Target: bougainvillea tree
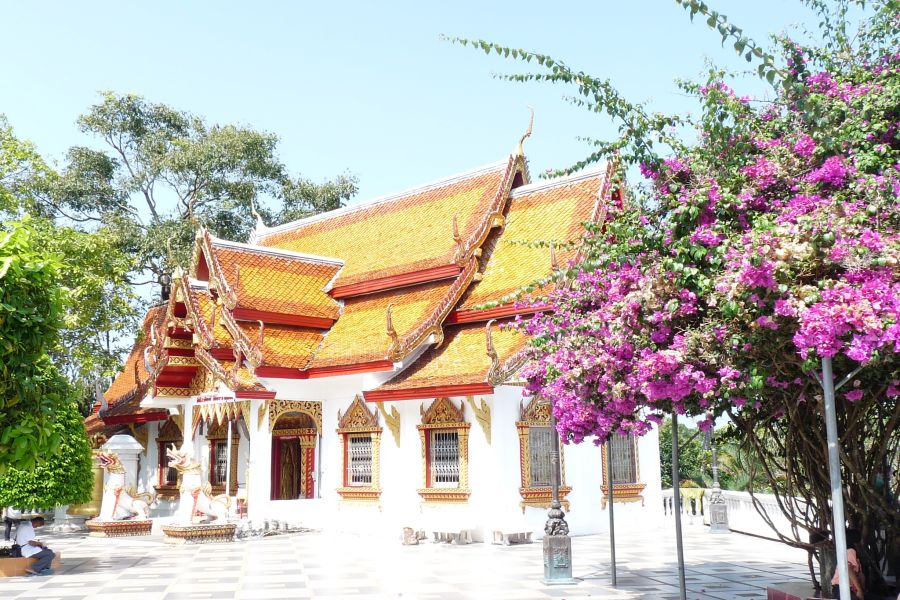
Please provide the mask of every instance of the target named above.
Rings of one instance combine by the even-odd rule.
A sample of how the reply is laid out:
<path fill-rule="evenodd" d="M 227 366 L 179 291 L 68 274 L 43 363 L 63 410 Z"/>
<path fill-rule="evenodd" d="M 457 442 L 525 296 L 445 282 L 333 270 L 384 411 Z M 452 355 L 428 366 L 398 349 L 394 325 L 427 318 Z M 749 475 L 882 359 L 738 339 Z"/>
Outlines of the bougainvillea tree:
<path fill-rule="evenodd" d="M 851 376 L 837 394 L 842 465 L 850 520 L 863 530 L 872 559 L 883 558 L 900 534 L 896 475 L 900 451 L 900 268 L 900 20 L 895 2 L 885 1 L 869 6 L 858 31 L 847 34 L 848 2 L 808 2 L 822 18 L 820 42 L 809 46 L 779 37 L 771 55 L 701 1 L 678 0 L 691 14 L 703 16 L 773 86 L 767 101 L 756 101 L 731 89 L 724 71 L 712 70 L 706 82 L 681 84 L 699 101 L 699 116 L 680 118 L 647 113 L 643 106 L 626 102 L 609 83 L 574 70 L 546 56 L 475 42 L 476 46 L 540 64 L 545 71 L 507 78 L 571 84 L 577 89 L 576 103 L 619 120 L 621 139 L 595 143 L 597 151 L 576 167 L 616 154 L 626 164 L 638 165 L 646 184 L 633 187 L 618 206 L 610 206 L 603 222 L 591 226 L 579 261 L 557 274 L 562 283 L 541 300 L 554 308 L 520 324 L 533 338 L 532 357 L 525 370 L 529 392 L 551 398 L 564 441 L 602 440 L 615 433 L 643 434 L 669 412 L 697 417 L 703 429 L 726 413 L 744 441 L 757 452 L 781 506 L 796 526 L 785 542 L 810 548 L 809 534 L 830 530 L 829 485 L 820 378 L 821 357 L 831 357 L 838 377 Z M 673 133 L 682 124 L 694 125 L 697 139 L 685 143 Z"/>

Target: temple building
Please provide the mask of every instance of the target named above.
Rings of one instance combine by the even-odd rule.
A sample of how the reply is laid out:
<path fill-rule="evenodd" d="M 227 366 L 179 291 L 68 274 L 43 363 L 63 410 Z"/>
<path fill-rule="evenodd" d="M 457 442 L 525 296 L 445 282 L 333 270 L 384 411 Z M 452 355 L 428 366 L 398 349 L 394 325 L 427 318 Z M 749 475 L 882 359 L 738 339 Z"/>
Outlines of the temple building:
<path fill-rule="evenodd" d="M 406 191 L 268 229 L 260 220 L 248 243 L 221 240 L 200 229 L 188 272 L 174 272 L 169 299 L 149 309 L 130 357 L 86 423 L 89 433 L 130 433 L 142 446 L 136 473 L 137 490 L 157 493 L 153 513 L 159 520 L 176 512 L 180 475 L 167 465 L 166 448 L 185 444 L 200 462 L 213 493 L 232 496 L 234 517 L 280 520 L 308 527 L 398 535 L 403 527 L 433 531 L 469 531 L 475 540 L 490 539 L 495 531 L 542 532 L 550 500 L 552 431 L 548 403 L 524 396 L 519 371 L 525 359 L 526 336 L 506 324 L 546 307 L 516 305 L 513 293 L 576 258 L 585 221 L 602 221 L 610 204 L 618 201 L 612 165 L 562 178 L 531 182 L 521 145 L 505 160 Z M 652 525 L 661 511 L 658 442 L 655 430 L 642 438 L 619 437 L 611 443 L 613 473 L 606 473 L 605 448 L 588 443 L 562 446 L 562 499 L 573 534 L 599 532 L 608 528 L 606 508 L 611 480 L 617 519 L 625 529 Z M 555 241 L 557 250 L 533 242 Z"/>

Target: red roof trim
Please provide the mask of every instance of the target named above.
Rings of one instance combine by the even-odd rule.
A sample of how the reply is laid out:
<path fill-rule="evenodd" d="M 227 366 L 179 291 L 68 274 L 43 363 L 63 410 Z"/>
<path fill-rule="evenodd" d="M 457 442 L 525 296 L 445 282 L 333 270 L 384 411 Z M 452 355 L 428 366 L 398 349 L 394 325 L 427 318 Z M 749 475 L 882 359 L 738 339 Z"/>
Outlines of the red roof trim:
<path fill-rule="evenodd" d="M 308 379 L 308 374 L 307 373 L 295 368 L 268 366 L 260 366 L 255 368 L 254 375 L 258 377 L 289 379 Z"/>
<path fill-rule="evenodd" d="M 167 348 L 166 351 L 169 356 L 194 357 L 194 350 L 185 348 Z"/>
<path fill-rule="evenodd" d="M 270 400 L 274 400 L 276 396 L 276 392 L 260 391 L 235 391 L 235 397 L 238 398 L 253 399 Z"/>
<path fill-rule="evenodd" d="M 207 350 L 211 357 L 217 360 L 234 360 L 234 350 L 230 347 L 218 347 Z"/>
<path fill-rule="evenodd" d="M 391 371 L 394 367 L 394 362 L 387 360 L 375 361 L 351 365 L 342 365 L 313 368 L 305 372 L 309 378 L 314 378 L 335 376 L 362 373 Z"/>
<path fill-rule="evenodd" d="M 478 310 L 471 309 L 454 311 L 445 319 L 445 324 L 459 324 L 479 322 L 484 322 L 493 319 L 499 319 L 516 315 L 531 314 L 544 311 L 550 308 L 544 305 L 539 306 L 517 307 L 511 304 L 494 307 L 490 309 Z"/>
<path fill-rule="evenodd" d="M 169 417 L 169 411 L 163 411 L 161 412 L 156 412 L 139 414 L 123 415 L 105 417 L 101 417 L 102 421 L 107 425 L 111 425 L 133 423 L 137 424 L 155 421 L 166 421 Z"/>
<path fill-rule="evenodd" d="M 362 392 L 367 402 L 378 402 L 417 399 L 424 399 L 451 396 L 460 396 L 493 394 L 494 390 L 493 385 L 486 383 L 478 383 L 474 384 L 468 384 L 424 387 L 411 389 L 389 390 L 375 390 Z"/>
<path fill-rule="evenodd" d="M 335 320 L 329 318 L 271 312 L 242 308 L 236 308 L 232 311 L 232 315 L 235 320 L 248 321 L 262 321 L 269 324 L 275 324 L 293 326 L 306 327 L 318 329 L 329 329 L 334 325 Z"/>
<path fill-rule="evenodd" d="M 429 282 L 456 277 L 462 271 L 461 267 L 455 264 L 445 265 L 402 274 L 374 279 L 354 284 L 335 287 L 329 292 L 332 297 L 336 299 L 363 295 L 381 291 L 403 287 L 416 284 Z"/>

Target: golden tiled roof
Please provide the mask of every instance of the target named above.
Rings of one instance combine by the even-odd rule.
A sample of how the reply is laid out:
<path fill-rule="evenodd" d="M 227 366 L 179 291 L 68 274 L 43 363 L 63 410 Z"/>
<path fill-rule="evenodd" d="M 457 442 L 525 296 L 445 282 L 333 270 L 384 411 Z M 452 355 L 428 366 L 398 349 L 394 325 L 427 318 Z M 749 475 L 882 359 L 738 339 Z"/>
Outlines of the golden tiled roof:
<path fill-rule="evenodd" d="M 274 254 L 266 249 L 213 240 L 212 246 L 219 275 L 234 293 L 237 307 L 260 311 L 292 315 L 300 315 L 336 319 L 339 312 L 339 305 L 323 290 L 340 269 L 340 262 L 316 260 L 288 254 Z"/>
<path fill-rule="evenodd" d="M 266 387 L 260 383 L 250 370 L 243 366 L 238 369 L 236 376 L 237 389 L 231 390 L 237 392 L 246 391 L 269 391 Z M 228 373 L 233 371 L 234 361 L 221 360 L 219 363 L 224 371 Z"/>
<path fill-rule="evenodd" d="M 310 364 L 310 368 L 326 367 L 386 360 L 393 339 L 388 335 L 386 325 L 387 307 L 391 303 L 391 318 L 398 340 L 403 340 L 412 333 L 433 314 L 435 310 L 448 296 L 455 280 L 445 280 L 347 299 L 341 316 L 325 337 L 320 348 Z"/>
<path fill-rule="evenodd" d="M 303 369 L 307 367 L 314 352 L 323 339 L 323 332 L 316 329 L 266 324 L 263 330 L 262 341 L 261 365 L 279 367 Z M 259 337 L 259 324 L 254 322 L 238 322 L 237 324 L 247 343 L 254 345 Z"/>
<path fill-rule="evenodd" d="M 549 247 L 531 247 L 526 243 L 540 241 L 577 242 L 584 232 L 583 222 L 590 219 L 598 201 L 598 195 L 604 180 L 604 172 L 588 176 L 569 179 L 564 182 L 532 185 L 513 192 L 502 230 L 493 232 L 482 250 L 483 278 L 471 286 L 456 309 L 467 310 L 485 303 L 498 300 L 540 278 L 552 273 Z M 559 265 L 564 266 L 575 254 L 575 250 L 561 250 L 556 252 Z"/>
<path fill-rule="evenodd" d="M 188 301 L 186 305 L 196 332 L 202 335 L 210 335 L 213 341 L 213 346 L 224 347 L 230 347 L 233 343 L 233 339 L 224 324 L 221 314 L 223 307 L 219 306 L 216 310 L 215 322 L 213 325 L 213 310 L 216 305 L 216 301 L 208 289 L 204 287 L 189 285 L 188 290 Z"/>
<path fill-rule="evenodd" d="M 487 355 L 485 329 L 484 323 L 447 327 L 446 337 L 443 344 L 436 348 L 430 348 L 409 367 L 397 376 L 378 388 L 377 392 L 404 390 L 438 386 L 463 385 L 486 382 L 492 365 L 492 359 Z M 523 349 L 527 340 L 525 336 L 516 330 L 493 326 L 491 337 L 501 366 Z"/>
<path fill-rule="evenodd" d="M 150 327 L 159 327 L 166 315 L 166 305 L 157 305 L 149 309 L 145 316 L 141 330 L 121 372 L 120 371 L 104 394 L 105 398 L 110 409 L 114 408 L 118 403 L 126 402 L 132 398 L 139 395 L 140 387 L 147 382 L 149 375 L 144 363 L 144 350 L 150 346 Z"/>
<path fill-rule="evenodd" d="M 345 262 L 334 286 L 347 286 L 371 280 L 453 264 L 458 244 L 454 238 L 453 219 L 457 219 L 459 239 L 465 241 L 477 234 L 491 208 L 505 192 L 516 163 L 511 159 L 474 172 L 382 200 L 338 210 L 277 228 L 258 237 L 258 244 L 296 251 L 337 257 Z"/>

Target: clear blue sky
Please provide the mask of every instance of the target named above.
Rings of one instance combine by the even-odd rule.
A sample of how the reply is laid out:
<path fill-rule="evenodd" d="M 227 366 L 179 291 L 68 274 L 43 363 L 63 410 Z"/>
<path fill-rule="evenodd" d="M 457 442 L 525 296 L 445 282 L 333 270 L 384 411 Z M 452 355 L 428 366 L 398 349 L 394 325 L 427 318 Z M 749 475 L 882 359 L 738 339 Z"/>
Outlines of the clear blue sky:
<path fill-rule="evenodd" d="M 20 137 L 32 140 L 45 157 L 59 161 L 69 146 L 88 142 L 76 129 L 75 118 L 96 101 L 98 89 L 134 92 L 222 123 L 239 123 L 276 133 L 281 138 L 280 155 L 292 171 L 317 181 L 347 170 L 360 177 L 360 200 L 396 191 L 503 158 L 511 151 L 528 121 L 527 105 L 536 108 L 535 134 L 525 147 L 534 172 L 570 164 L 587 153 L 577 135 L 601 137 L 615 133 L 609 122 L 563 102 L 563 88 L 509 83 L 493 79 L 492 72 L 521 70 L 524 65 L 442 42 L 439 34 L 485 39 L 549 54 L 592 74 L 611 78 L 630 98 L 649 101 L 657 110 L 687 110 L 691 104 L 677 92 L 673 79 L 700 75 L 707 58 L 739 69 L 745 64 L 701 22 L 693 23 L 673 0 L 569 2 L 298 2 L 104 1 L 77 2 L 2 2 L 3 33 L 0 42 L 0 106 Z M 792 0 L 710 1 L 757 40 L 796 22 L 812 20 L 808 11 Z M 761 92 L 764 86 L 753 79 L 740 91 Z"/>

